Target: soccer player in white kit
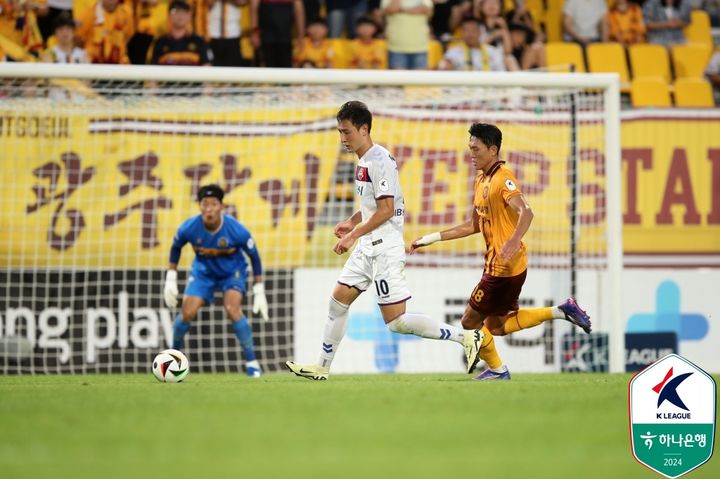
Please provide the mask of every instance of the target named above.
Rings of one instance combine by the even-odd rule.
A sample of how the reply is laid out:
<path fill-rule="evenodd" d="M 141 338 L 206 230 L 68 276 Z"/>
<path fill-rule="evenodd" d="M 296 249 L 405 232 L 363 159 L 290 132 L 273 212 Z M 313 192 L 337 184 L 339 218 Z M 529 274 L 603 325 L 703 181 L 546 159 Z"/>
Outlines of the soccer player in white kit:
<path fill-rule="evenodd" d="M 478 330 L 466 330 L 437 321 L 426 315 L 406 312 L 406 301 L 411 297 L 405 274 L 405 250 L 403 234 L 404 212 L 404 201 L 400 187 L 396 161 L 384 147 L 373 143 L 371 138 L 372 114 L 363 102 L 351 101 L 342 105 L 336 117 L 342 145 L 349 151 L 356 153 L 359 159 L 355 176 L 356 191 L 360 198 L 361 208 L 346 220 L 335 226 L 335 235 L 340 239 L 333 249 L 337 255 L 345 254 L 359 239 L 358 244 L 346 262 L 330 299 L 328 320 L 325 327 L 319 361 L 317 364 L 301 364 L 290 361 L 286 363 L 289 369 L 299 376 L 315 380 L 326 380 L 335 354 L 347 328 L 349 306 L 368 288 L 373 288 L 377 295 L 379 306 L 386 325 L 391 331 L 403 334 L 412 334 L 425 338 L 451 340 L 464 346 L 469 374 L 478 362 L 483 333 Z"/>

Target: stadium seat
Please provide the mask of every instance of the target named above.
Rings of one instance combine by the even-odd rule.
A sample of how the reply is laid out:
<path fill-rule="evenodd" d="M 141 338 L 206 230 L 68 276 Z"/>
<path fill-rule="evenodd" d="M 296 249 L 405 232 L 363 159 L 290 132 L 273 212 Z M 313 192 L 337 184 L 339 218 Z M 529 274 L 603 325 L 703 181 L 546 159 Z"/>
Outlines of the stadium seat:
<path fill-rule="evenodd" d="M 707 12 L 697 9 L 691 11 L 691 22 L 684 30 L 685 37 L 689 43 L 701 43 L 707 45 L 708 47 L 712 47 L 713 43 L 710 18 Z"/>
<path fill-rule="evenodd" d="M 544 21 L 546 37 L 546 42 L 561 42 L 563 31 L 562 18 L 563 16 L 562 11 L 564 0 L 548 0 L 547 5 L 547 9 L 544 16 Z"/>
<path fill-rule="evenodd" d="M 350 68 L 350 54 L 348 40 L 343 38 L 332 38 L 328 40 L 333 52 L 333 68 L 340 69 Z"/>
<path fill-rule="evenodd" d="M 444 54 L 443 46 L 439 41 L 435 40 L 430 40 L 428 44 L 428 69 L 437 69 L 438 65 Z"/>
<path fill-rule="evenodd" d="M 698 78 L 680 78 L 675 81 L 674 91 L 675 95 L 675 105 L 679 107 L 714 107 L 714 101 L 712 87 L 707 80 Z"/>
<path fill-rule="evenodd" d="M 624 48 L 618 43 L 592 43 L 587 48 L 587 54 L 588 68 L 591 73 L 618 73 L 620 77 L 621 87 L 624 92 L 629 92 L 629 77 L 625 52 Z"/>
<path fill-rule="evenodd" d="M 548 70 L 555 72 L 570 72 L 569 65 L 575 65 L 575 72 L 585 72 L 586 70 L 584 62 L 582 49 L 578 44 L 567 42 L 550 42 L 546 44 L 546 59 Z"/>
<path fill-rule="evenodd" d="M 631 86 L 631 101 L 633 107 L 668 107 L 672 106 L 668 84 L 660 77 L 642 77 L 633 80 Z"/>
<path fill-rule="evenodd" d="M 675 76 L 677 78 L 703 78 L 705 70 L 709 61 L 712 52 L 711 48 L 704 44 L 696 43 L 690 43 L 683 45 L 673 45 L 671 49 Z"/>
<path fill-rule="evenodd" d="M 629 47 L 629 54 L 633 78 L 656 77 L 664 78 L 667 83 L 671 81 L 669 61 L 667 49 L 664 46 L 656 44 L 636 44 Z"/>
<path fill-rule="evenodd" d="M 544 22 L 545 14 L 544 0 L 526 0 L 525 5 L 526 9 L 530 12 L 534 20 L 537 28 L 539 24 Z M 504 11 L 508 12 L 515 8 L 514 6 L 510 9 L 507 9 Z"/>

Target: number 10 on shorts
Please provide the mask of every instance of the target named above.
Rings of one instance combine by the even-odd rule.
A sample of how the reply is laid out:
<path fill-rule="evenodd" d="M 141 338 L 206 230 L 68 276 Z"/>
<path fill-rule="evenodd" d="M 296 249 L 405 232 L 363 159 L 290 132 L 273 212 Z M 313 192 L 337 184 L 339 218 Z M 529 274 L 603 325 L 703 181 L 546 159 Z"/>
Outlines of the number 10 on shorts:
<path fill-rule="evenodd" d="M 389 293 L 389 286 L 386 280 L 382 279 L 380 280 L 376 280 L 374 281 L 376 289 L 377 296 L 380 297 L 386 297 Z"/>

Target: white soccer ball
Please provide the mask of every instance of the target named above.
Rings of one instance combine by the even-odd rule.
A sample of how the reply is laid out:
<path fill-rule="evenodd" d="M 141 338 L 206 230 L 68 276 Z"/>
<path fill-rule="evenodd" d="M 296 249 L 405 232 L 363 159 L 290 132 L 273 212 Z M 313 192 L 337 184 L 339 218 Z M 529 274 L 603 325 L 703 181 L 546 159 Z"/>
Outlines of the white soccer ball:
<path fill-rule="evenodd" d="M 189 372 L 189 363 L 187 358 L 181 351 L 173 349 L 167 349 L 156 355 L 152 364 L 152 370 L 154 375 L 160 382 L 175 383 L 180 382 L 186 378 Z"/>

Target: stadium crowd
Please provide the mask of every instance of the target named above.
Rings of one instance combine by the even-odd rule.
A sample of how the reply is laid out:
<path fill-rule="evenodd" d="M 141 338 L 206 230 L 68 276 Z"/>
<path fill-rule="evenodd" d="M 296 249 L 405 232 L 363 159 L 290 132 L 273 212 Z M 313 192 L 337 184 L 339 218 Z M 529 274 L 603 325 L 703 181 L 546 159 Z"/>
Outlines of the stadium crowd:
<path fill-rule="evenodd" d="M 639 69 L 630 50 L 643 43 L 665 47 L 669 72 L 663 76 L 670 89 L 673 79 L 695 77 L 720 92 L 720 51 L 715 51 L 712 33 L 720 28 L 720 0 L 0 0 L 0 61 L 35 61 L 77 63 L 294 67 L 324 68 L 425 69 L 497 71 L 544 69 L 552 71 L 570 63 L 579 71 L 616 71 L 613 67 L 597 65 L 590 54 L 594 44 L 619 46 L 623 56 L 621 64 L 637 78 Z M 683 70 L 687 55 L 702 66 Z M 694 47 L 677 51 L 678 46 Z"/>

